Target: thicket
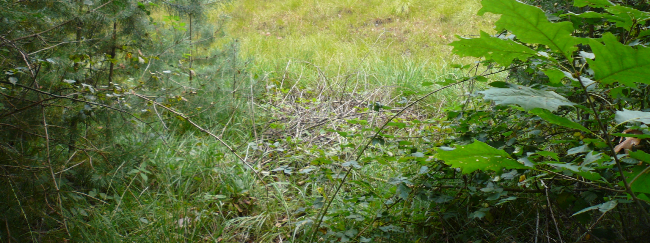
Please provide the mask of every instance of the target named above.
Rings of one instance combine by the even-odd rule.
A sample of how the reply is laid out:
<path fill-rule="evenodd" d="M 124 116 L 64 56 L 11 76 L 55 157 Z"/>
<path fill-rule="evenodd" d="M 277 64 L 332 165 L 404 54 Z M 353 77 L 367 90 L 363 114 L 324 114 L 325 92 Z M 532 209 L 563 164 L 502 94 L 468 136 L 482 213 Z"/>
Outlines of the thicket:
<path fill-rule="evenodd" d="M 246 73 L 246 62 L 239 59 L 236 40 L 224 47 L 214 47 L 214 40 L 225 35 L 220 27 L 229 16 L 211 16 L 219 1 L 4 1 L 0 3 L 0 58 L 0 133 L 1 207 L 5 228 L 0 236 L 3 242 L 48 241 L 72 241 L 361 242 L 581 242 L 643 242 L 650 232 L 650 156 L 647 152 L 650 120 L 649 77 L 650 6 L 646 1 L 610 2 L 605 0 L 549 1 L 529 1 L 535 7 L 513 0 L 483 0 L 479 14 L 499 14 L 494 34 L 481 32 L 479 38 L 463 38 L 450 44 L 457 55 L 481 58 L 477 63 L 454 66 L 466 76 L 443 75 L 434 82 L 425 82 L 411 95 L 394 97 L 382 87 L 366 90 L 346 87 L 350 75 L 339 77 L 340 83 L 320 72 L 315 87 L 299 87 L 300 75 L 289 73 L 258 75 Z M 432 111 L 427 97 L 452 88 L 461 94 Z"/>
<path fill-rule="evenodd" d="M 92 0 L 75 1 L 4 1 L 0 2 L 0 70 L 0 151 L 1 189 L 0 209 L 4 226 L 0 237 L 2 242 L 79 241 L 119 241 L 120 237 L 147 239 L 168 238 L 169 232 L 156 232 L 163 236 L 137 234 L 138 230 L 151 212 L 140 208 L 145 201 L 155 204 L 145 191 L 162 186 L 155 182 L 156 172 L 146 165 L 155 161 L 156 152 L 165 149 L 182 155 L 188 152 L 179 147 L 175 139 L 193 133 L 192 126 L 185 121 L 190 117 L 205 126 L 220 127 L 229 126 L 220 136 L 229 136 L 234 140 L 241 136 L 239 106 L 257 91 L 246 85 L 250 83 L 242 68 L 244 64 L 237 59 L 237 42 L 215 49 L 215 40 L 223 37 L 222 25 L 227 16 L 211 14 L 223 3 L 219 1 L 176 0 L 171 1 Z M 218 159 L 219 150 L 215 148 L 214 153 Z"/>

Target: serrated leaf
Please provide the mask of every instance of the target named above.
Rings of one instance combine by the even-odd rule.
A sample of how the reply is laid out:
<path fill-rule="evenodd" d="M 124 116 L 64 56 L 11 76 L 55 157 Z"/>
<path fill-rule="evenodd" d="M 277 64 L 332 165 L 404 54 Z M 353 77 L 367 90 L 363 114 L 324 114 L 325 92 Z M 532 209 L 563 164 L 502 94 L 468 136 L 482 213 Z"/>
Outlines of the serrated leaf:
<path fill-rule="evenodd" d="M 629 110 L 624 109 L 623 111 L 616 111 L 615 119 L 617 123 L 632 122 L 641 122 L 645 124 L 650 124 L 650 112 L 635 111 Z"/>
<path fill-rule="evenodd" d="M 619 6 L 614 6 L 606 8 L 606 11 L 613 15 L 604 17 L 608 19 L 613 22 L 618 26 L 630 31 L 633 26 L 637 24 L 643 25 L 650 17 L 650 13 L 644 12 L 630 7 L 617 5 Z"/>
<path fill-rule="evenodd" d="M 587 133 L 591 133 L 591 131 L 578 123 L 572 121 L 564 117 L 558 116 L 545 109 L 540 108 L 537 108 L 530 110 L 529 113 L 536 115 L 550 123 L 553 124 L 566 127 L 569 128 L 579 130 Z"/>
<path fill-rule="evenodd" d="M 464 56 L 483 57 L 487 60 L 493 60 L 498 64 L 502 66 L 508 66 L 516 59 L 525 60 L 529 57 L 536 56 L 537 52 L 525 46 L 510 40 L 505 40 L 500 38 L 492 37 L 488 34 L 482 31 L 480 32 L 480 38 L 472 38 L 468 39 L 459 37 L 460 40 L 453 42 L 449 45 L 455 48 L 451 51 L 457 55 Z"/>
<path fill-rule="evenodd" d="M 561 52 L 565 58 L 572 60 L 571 56 L 576 49 L 576 45 L 580 42 L 579 39 L 571 35 L 574 30 L 572 22 L 552 23 L 548 20 L 544 11 L 536 7 L 525 4 L 515 0 L 482 0 L 482 7 L 477 14 L 482 15 L 487 12 L 501 14 L 501 18 L 495 23 L 499 30 L 504 29 L 512 32 L 520 40 L 527 43 L 533 43 L 546 45 L 555 51 Z"/>
<path fill-rule="evenodd" d="M 581 165 L 586 166 L 590 164 L 598 161 L 603 160 L 603 154 L 601 153 L 595 153 L 594 151 L 590 151 L 585 157 L 584 161 Z M 608 157 L 607 155 L 607 159 L 609 159 Z"/>
<path fill-rule="evenodd" d="M 604 45 L 596 40 L 592 40 L 591 46 L 596 58 L 595 60 L 586 60 L 594 71 L 596 81 L 608 84 L 618 82 L 627 86 L 635 87 L 637 83 L 641 83 L 650 84 L 650 49 L 646 47 L 639 47 L 635 49 L 629 46 L 619 43 L 614 35 L 608 32 L 604 34 L 601 39 Z"/>
<path fill-rule="evenodd" d="M 468 145 L 458 146 L 455 150 L 449 151 L 445 151 L 440 149 L 436 149 L 437 153 L 437 158 L 442 160 L 447 164 L 455 168 L 460 168 L 464 174 L 470 173 L 477 170 L 490 170 L 499 172 L 503 169 L 524 169 L 528 167 L 512 159 L 508 153 L 503 150 L 494 148 L 485 143 L 475 140 L 474 143 Z"/>
<path fill-rule="evenodd" d="M 533 89 L 529 87 L 511 84 L 509 88 L 491 88 L 487 90 L 478 92 L 484 94 L 484 99 L 493 100 L 497 105 L 506 104 L 515 104 L 519 105 L 526 110 L 531 110 L 535 108 L 543 108 L 552 111 L 556 111 L 559 106 L 572 106 L 574 103 L 560 95 L 552 91 L 546 91 Z"/>
<path fill-rule="evenodd" d="M 562 71 L 555 69 L 549 69 L 547 70 L 543 70 L 544 74 L 548 76 L 551 83 L 556 84 L 560 83 L 562 79 L 563 78 L 565 77 L 564 73 Z"/>

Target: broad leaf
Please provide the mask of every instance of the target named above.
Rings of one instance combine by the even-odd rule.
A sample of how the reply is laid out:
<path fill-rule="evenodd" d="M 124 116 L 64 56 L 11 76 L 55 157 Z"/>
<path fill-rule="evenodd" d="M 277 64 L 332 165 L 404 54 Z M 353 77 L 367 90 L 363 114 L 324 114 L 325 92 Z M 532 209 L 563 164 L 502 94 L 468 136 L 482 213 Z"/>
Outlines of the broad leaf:
<path fill-rule="evenodd" d="M 567 155 L 571 155 L 581 153 L 589 152 L 590 150 L 588 145 L 586 144 L 584 145 L 572 148 L 567 151 Z"/>
<path fill-rule="evenodd" d="M 555 51 L 561 52 L 567 59 L 571 60 L 572 53 L 576 50 L 576 46 L 579 42 L 579 39 L 571 35 L 574 30 L 572 23 L 568 22 L 552 23 L 548 20 L 544 11 L 536 7 L 525 4 L 515 0 L 482 0 L 482 7 L 477 14 L 482 15 L 487 12 L 501 14 L 501 18 L 496 23 L 497 29 L 506 29 L 516 35 L 522 41 L 528 43 L 534 43 L 546 45 Z"/>
<path fill-rule="evenodd" d="M 556 111 L 559 106 L 571 106 L 575 104 L 562 96 L 552 91 L 546 91 L 533 89 L 529 87 L 511 84 L 509 88 L 491 88 L 487 90 L 478 92 L 485 95 L 483 99 L 492 100 L 497 104 L 516 104 L 521 106 L 526 110 L 530 110 L 536 108 L 543 108 L 552 111 Z"/>
<path fill-rule="evenodd" d="M 639 47 L 635 49 L 629 46 L 619 43 L 614 35 L 610 33 L 605 33 L 602 38 L 604 45 L 595 40 L 592 40 L 591 47 L 596 57 L 596 60 L 587 60 L 591 67 L 595 73 L 595 79 L 600 82 L 607 84 L 617 82 L 632 87 L 636 87 L 635 82 L 641 83 L 650 84 L 650 48 L 644 47 Z"/>
<path fill-rule="evenodd" d="M 545 109 L 540 108 L 536 108 L 531 110 L 530 109 L 529 113 L 536 115 L 540 117 L 548 122 L 552 124 L 558 125 L 582 131 L 587 133 L 591 133 L 591 131 L 583 126 L 564 117 L 558 116 Z"/>
<path fill-rule="evenodd" d="M 650 124 L 650 112 L 645 112 L 628 110 L 624 109 L 623 111 L 616 111 L 615 119 L 617 123 L 632 122 L 636 121 L 641 122 L 645 124 Z"/>
<path fill-rule="evenodd" d="M 455 168 L 460 168 L 464 174 L 470 173 L 477 170 L 490 170 L 499 172 L 503 169 L 524 169 L 528 167 L 512 159 L 508 153 L 503 150 L 493 148 L 485 143 L 476 140 L 472 144 L 461 146 L 451 151 L 445 151 L 440 149 L 436 149 L 437 153 L 437 158 L 443 160 L 447 164 Z"/>
<path fill-rule="evenodd" d="M 642 151 L 636 151 L 634 152 L 630 152 L 630 155 L 631 157 L 645 162 L 650 163 L 650 154 L 646 153 Z"/>
<path fill-rule="evenodd" d="M 613 4 L 607 0 L 575 0 L 574 2 L 574 6 L 579 7 L 584 7 L 588 5 L 588 6 L 592 7 L 601 8 L 615 5 Z"/>
<path fill-rule="evenodd" d="M 466 39 L 459 37 L 460 40 L 449 44 L 454 47 L 452 53 L 463 56 L 483 57 L 487 60 L 493 60 L 501 66 L 509 66 L 514 59 L 525 60 L 529 57 L 536 56 L 537 52 L 525 46 L 510 40 L 493 37 L 482 31 L 480 38 L 476 38 Z"/>
<path fill-rule="evenodd" d="M 579 211 L 572 215 L 573 216 L 592 210 L 596 210 L 596 209 L 603 213 L 605 213 L 616 207 L 618 203 L 618 201 L 614 200 L 612 200 L 601 204 L 589 207 L 586 208 Z"/>
<path fill-rule="evenodd" d="M 650 170 L 647 164 L 642 165 L 633 167 L 631 173 L 625 173 L 627 183 L 630 183 L 631 190 L 634 192 L 646 193 L 650 193 Z M 622 185 L 622 182 L 619 184 Z"/>
<path fill-rule="evenodd" d="M 604 16 L 613 22 L 618 26 L 630 31 L 634 25 L 638 24 L 643 25 L 650 18 L 650 14 L 630 7 L 624 6 L 613 6 L 606 9 L 606 11 L 612 14 L 612 16 Z"/>
<path fill-rule="evenodd" d="M 547 75 L 548 76 L 551 83 L 556 84 L 561 83 L 562 78 L 566 77 L 565 76 L 565 75 L 562 71 L 555 69 L 548 69 L 543 71 L 545 75 Z"/>

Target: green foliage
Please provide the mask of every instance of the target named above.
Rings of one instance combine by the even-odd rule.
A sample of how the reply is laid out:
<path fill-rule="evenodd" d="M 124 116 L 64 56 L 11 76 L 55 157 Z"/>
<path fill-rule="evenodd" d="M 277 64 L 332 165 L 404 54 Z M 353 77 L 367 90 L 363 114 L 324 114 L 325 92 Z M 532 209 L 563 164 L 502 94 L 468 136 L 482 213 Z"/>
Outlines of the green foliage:
<path fill-rule="evenodd" d="M 177 221 L 171 215 L 166 216 L 167 223 L 155 222 L 153 214 L 162 214 L 163 210 L 178 207 L 171 211 L 176 213 L 183 203 L 152 209 L 170 200 L 156 195 L 164 191 L 174 198 L 197 189 L 197 183 L 191 182 L 200 176 L 190 176 L 188 173 L 199 173 L 188 169 L 181 177 L 173 177 L 174 173 L 161 169 L 156 159 L 158 151 L 174 158 L 191 156 L 184 143 L 170 147 L 172 143 L 196 131 L 173 113 L 133 95 L 140 94 L 173 110 L 179 110 L 200 122 L 211 122 L 211 128 L 223 128 L 225 125 L 233 129 L 222 133 L 234 140 L 247 135 L 246 132 L 237 132 L 244 126 L 241 121 L 241 103 L 250 99 L 237 91 L 238 87 L 247 87 L 245 94 L 251 96 L 258 91 L 243 73 L 241 62 L 236 61 L 237 45 L 212 48 L 221 19 L 204 16 L 205 22 L 197 21 L 190 27 L 182 28 L 187 20 L 165 11 L 162 1 L 3 1 L 0 8 L 0 167 L 3 169 L 1 183 L 8 185 L 0 190 L 3 196 L 0 199 L 8 229 L 0 237 L 11 242 L 52 241 L 123 241 L 129 239 L 129 233 L 157 224 L 172 226 Z M 202 2 L 191 7 L 195 10 L 209 11 L 220 3 L 218 1 Z M 164 232 L 147 240 L 147 235 L 132 234 L 131 239 L 144 239 L 143 241 L 170 239 Z M 157 185 L 163 178 L 176 178 L 174 188 L 162 188 Z M 186 54 L 201 47 L 200 61 L 188 58 Z M 186 34 L 202 40 L 199 44 L 187 41 Z M 241 191 L 234 192 L 232 198 L 239 204 Z M 217 146 L 210 148 L 215 153 L 226 148 Z M 203 144 L 205 141 L 190 140 L 191 145 Z M 200 168 L 201 174 L 212 169 L 206 166 Z M 196 73 L 193 83 L 187 77 Z M 216 163 L 218 156 L 208 161 Z"/>
<path fill-rule="evenodd" d="M 587 60 L 591 69 L 594 71 L 594 78 L 598 81 L 604 84 L 611 84 L 617 82 L 632 87 L 636 87 L 636 83 L 650 84 L 650 82 L 647 78 L 650 73 L 650 49 L 644 47 L 634 48 L 618 42 L 616 37 L 611 33 L 605 33 L 600 40 L 592 40 L 590 46 L 594 54 L 597 58 L 594 60 Z"/>
<path fill-rule="evenodd" d="M 451 151 L 446 151 L 443 149 L 437 149 L 437 158 L 443 160 L 452 167 L 460 168 L 465 175 L 480 169 L 500 172 L 504 169 L 526 169 L 527 167 L 511 158 L 509 154 L 502 150 L 496 149 L 480 141 L 474 141 L 474 143 L 467 145 L 463 145 Z"/>
<path fill-rule="evenodd" d="M 537 108 L 542 108 L 555 111 L 561 106 L 571 106 L 575 104 L 562 96 L 552 91 L 537 90 L 529 87 L 514 84 L 510 84 L 508 88 L 490 88 L 488 90 L 477 92 L 483 94 L 485 99 L 494 101 L 497 105 L 516 104 L 521 106 L 526 110 Z"/>
<path fill-rule="evenodd" d="M 543 119 L 552 124 L 563 126 L 565 127 L 574 129 L 588 133 L 591 133 L 592 131 L 586 128 L 578 123 L 561 116 L 558 116 L 547 110 L 543 108 L 535 108 L 531 110 L 530 109 L 529 113 L 536 115 Z"/>
<path fill-rule="evenodd" d="M 524 173 L 528 179 L 522 180 L 547 190 L 547 200 L 558 200 L 560 208 L 568 196 L 581 198 L 590 203 L 572 208 L 572 217 L 581 217 L 597 208 L 603 217 L 609 216 L 615 224 L 645 226 L 611 229 L 617 232 L 620 240 L 643 234 L 641 229 L 648 225 L 647 181 L 650 177 L 647 164 L 647 136 L 650 132 L 647 127 L 648 89 L 648 74 L 647 60 L 650 55 L 647 40 L 638 33 L 648 28 L 647 4 L 631 6 L 615 5 L 608 1 L 575 1 L 575 7 L 589 6 L 603 9 L 585 13 L 549 14 L 536 7 L 512 0 L 484 0 L 479 14 L 490 13 L 501 14 L 495 28 L 502 33 L 493 37 L 483 33 L 476 39 L 462 39 L 451 44 L 456 54 L 485 58 L 484 65 L 498 64 L 510 72 L 508 83 L 494 82 L 491 89 L 476 92 L 497 105 L 490 110 L 485 103 L 463 108 L 463 113 L 483 112 L 490 116 L 502 116 L 504 111 L 510 111 L 512 115 L 506 115 L 492 126 L 481 126 L 485 120 L 477 120 L 467 115 L 457 120 L 458 128 L 476 127 L 475 132 L 467 129 L 456 129 L 471 136 L 461 136 L 458 143 L 463 144 L 470 139 L 478 139 L 494 145 L 489 152 L 477 153 L 482 149 L 461 145 L 464 150 L 445 151 L 438 149 L 438 157 L 451 166 L 475 170 L 494 171 L 494 158 L 480 154 L 498 154 L 502 158 L 513 158 L 529 166 Z M 588 200 L 579 191 L 579 185 L 569 186 L 565 184 L 560 191 L 555 191 L 549 180 L 583 181 L 584 185 L 599 193 Z M 636 208 L 641 213 L 632 217 L 614 216 L 610 212 L 621 204 Z M 586 231 L 580 236 L 558 231 L 558 237 L 580 239 L 591 232 Z M 499 105 L 519 104 L 526 112 L 521 112 L 520 108 Z M 624 133 L 617 133 L 622 125 L 628 126 Z M 639 92 L 619 92 L 619 90 L 634 90 Z M 598 36 L 592 39 L 583 39 L 584 36 Z M 464 159 L 473 154 L 478 154 L 472 159 Z M 590 224 L 590 229 L 597 225 L 597 221 Z M 503 132 L 504 125 L 512 130 Z M 621 140 L 611 140 L 616 136 L 621 136 Z M 573 224 L 568 222 L 556 222 L 556 224 Z M 507 41 L 498 37 L 506 36 Z M 498 168 L 497 175 L 503 172 Z"/>
<path fill-rule="evenodd" d="M 572 60 L 572 52 L 577 49 L 576 45 L 579 43 L 579 39 L 570 35 L 574 30 L 572 23 L 566 22 L 553 23 L 547 20 L 545 13 L 538 8 L 516 1 L 488 0 L 482 1 L 483 6 L 477 14 L 481 15 L 488 12 L 501 15 L 501 18 L 495 23 L 497 30 L 507 30 L 513 33 L 522 42 L 530 44 L 539 44 L 548 46 L 552 50 L 558 52 L 566 58 Z M 512 47 L 507 50 L 512 50 Z"/>
<path fill-rule="evenodd" d="M 460 55 L 478 57 L 485 57 L 488 59 L 494 60 L 497 64 L 504 66 L 510 65 L 514 59 L 525 60 L 530 57 L 535 56 L 536 52 L 525 46 L 511 40 L 488 36 L 490 35 L 481 31 L 481 38 L 464 38 L 449 45 L 454 47 L 453 54 Z M 474 48 L 468 48 L 465 46 L 470 46 Z M 480 46 L 482 48 L 475 48 Z"/>

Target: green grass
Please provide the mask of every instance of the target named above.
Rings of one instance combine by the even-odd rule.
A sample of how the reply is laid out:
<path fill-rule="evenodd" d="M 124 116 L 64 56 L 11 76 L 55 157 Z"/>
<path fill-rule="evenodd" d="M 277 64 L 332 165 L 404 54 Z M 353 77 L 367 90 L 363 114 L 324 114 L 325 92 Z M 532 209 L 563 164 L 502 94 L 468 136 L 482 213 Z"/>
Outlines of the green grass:
<path fill-rule="evenodd" d="M 89 196 L 63 200 L 73 206 L 64 212 L 70 236 L 61 228 L 52 229 L 50 233 L 62 238 L 82 239 L 91 242 L 242 242 L 246 241 L 263 242 L 308 242 L 311 223 L 321 208 L 317 205 L 320 196 L 331 195 L 340 180 L 325 177 L 343 173 L 345 169 L 340 164 L 354 157 L 357 150 L 338 146 L 345 144 L 363 144 L 381 121 L 362 127 L 350 125 L 343 120 L 334 121 L 322 127 L 357 133 L 356 137 L 342 138 L 334 133 L 316 129 L 309 135 L 339 139 L 335 143 L 323 145 L 306 144 L 302 138 L 285 135 L 252 141 L 275 113 L 291 122 L 300 118 L 292 109 L 298 107 L 321 119 L 312 108 L 329 101 L 329 110 L 335 110 L 331 99 L 315 100 L 301 93 L 312 94 L 329 86 L 335 93 L 357 95 L 360 101 L 377 91 L 385 96 L 374 99 L 384 101 L 400 95 L 409 97 L 436 86 L 422 87 L 422 82 L 435 82 L 460 72 L 448 67 L 450 63 L 468 63 L 451 55 L 451 48 L 447 46 L 457 35 L 467 35 L 491 27 L 491 17 L 475 17 L 479 0 L 439 1 L 414 0 L 410 1 L 347 0 L 319 1 L 243 0 L 232 2 L 220 10 L 230 16 L 226 28 L 226 36 L 210 46 L 216 50 L 237 41 L 239 47 L 236 61 L 228 49 L 219 55 L 222 63 L 195 67 L 206 79 L 196 78 L 197 94 L 181 92 L 189 102 L 178 95 L 162 100 L 185 113 L 216 134 L 223 134 L 223 138 L 262 173 L 263 182 L 223 146 L 174 115 L 148 106 L 142 118 L 153 121 L 153 129 L 142 124 L 125 129 L 123 136 L 115 138 L 115 143 L 135 148 L 132 157 L 93 171 L 86 183 L 93 191 L 82 191 Z M 419 166 L 407 161 L 388 165 L 365 161 L 364 169 L 354 172 L 332 205 L 323 226 L 336 234 L 353 228 L 379 231 L 376 227 L 393 222 L 387 219 L 374 220 L 378 212 L 386 209 L 386 199 L 394 199 L 396 186 L 375 178 L 390 178 L 417 171 Z M 268 105 L 264 100 L 248 103 L 253 93 L 248 75 L 259 77 L 267 87 Z M 178 75 L 161 75 L 160 87 L 172 90 L 178 82 L 192 86 L 183 74 L 188 70 L 177 69 Z M 439 110 L 463 88 L 446 90 L 427 105 Z M 407 129 L 385 132 L 405 137 L 419 135 L 426 126 L 414 125 Z M 375 146 L 366 152 L 366 157 L 379 156 L 389 150 L 401 156 L 411 152 Z M 406 203 L 390 208 L 389 213 L 397 215 L 411 211 Z M 332 158 L 335 164 L 314 166 L 310 163 L 318 158 Z M 376 113 L 363 111 L 363 104 L 357 104 L 359 109 L 345 108 L 361 117 Z M 295 171 L 291 175 L 273 170 L 282 166 L 292 166 Z M 306 167 L 317 168 L 310 174 L 296 173 Z M 350 199 L 366 193 L 373 194 L 360 201 Z M 155 12 L 153 17 L 160 21 L 163 12 Z M 413 240 L 407 231 L 398 236 Z M 251 149 L 251 143 L 266 150 Z M 158 139 L 158 132 L 166 139 L 165 143 Z M 171 28 L 163 22 L 160 28 Z M 166 38 L 161 34 L 152 38 Z M 210 21 L 219 19 L 210 15 Z"/>
<path fill-rule="evenodd" d="M 448 72 L 448 64 L 469 62 L 451 55 L 451 47 L 445 45 L 455 40 L 455 35 L 477 34 L 479 30 L 488 30 L 491 25 L 492 17 L 480 17 L 475 15 L 480 6 L 478 0 L 440 1 L 416 0 L 379 0 L 357 1 L 349 0 L 319 1 L 268 1 L 244 0 L 233 2 L 224 9 L 231 17 L 226 29 L 229 38 L 223 40 L 237 39 L 241 45 L 241 57 L 252 60 L 250 72 L 278 77 L 287 73 L 302 76 L 303 82 L 311 83 L 319 81 L 317 67 L 327 76 L 336 81 L 343 80 L 345 75 L 354 74 L 356 81 L 375 86 L 388 85 L 397 85 L 410 88 L 418 87 L 420 82 L 433 81 Z"/>

